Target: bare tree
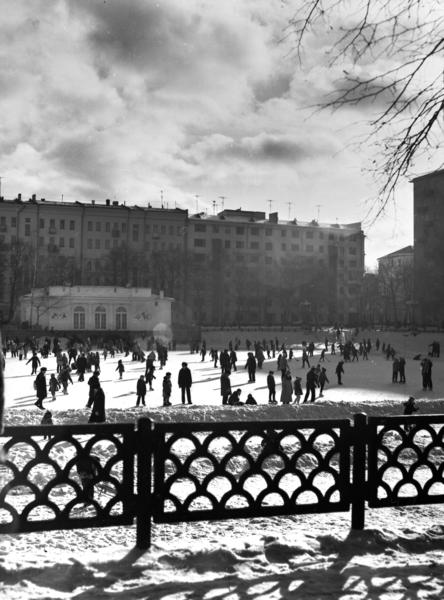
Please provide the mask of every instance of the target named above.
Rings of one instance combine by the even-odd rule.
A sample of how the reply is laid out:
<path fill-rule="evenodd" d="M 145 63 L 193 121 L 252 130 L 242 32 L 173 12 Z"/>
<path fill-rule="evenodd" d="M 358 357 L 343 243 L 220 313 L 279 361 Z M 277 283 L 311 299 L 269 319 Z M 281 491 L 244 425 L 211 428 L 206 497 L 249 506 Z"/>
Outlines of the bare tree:
<path fill-rule="evenodd" d="M 299 59 L 303 60 L 304 51 L 311 35 L 318 35 L 328 45 L 329 65 L 346 64 L 335 91 L 318 107 L 336 109 L 362 103 L 372 103 L 379 108 L 371 123 L 370 141 L 376 143 L 379 158 L 373 160 L 372 170 L 381 180 L 379 201 L 374 219 L 379 216 L 392 196 L 398 182 L 412 167 L 416 158 L 424 154 L 432 155 L 442 144 L 442 117 L 444 113 L 443 60 L 444 42 L 444 14 L 441 0 L 298 0 L 295 13 L 289 25 L 288 36 L 295 36 L 295 45 Z"/>

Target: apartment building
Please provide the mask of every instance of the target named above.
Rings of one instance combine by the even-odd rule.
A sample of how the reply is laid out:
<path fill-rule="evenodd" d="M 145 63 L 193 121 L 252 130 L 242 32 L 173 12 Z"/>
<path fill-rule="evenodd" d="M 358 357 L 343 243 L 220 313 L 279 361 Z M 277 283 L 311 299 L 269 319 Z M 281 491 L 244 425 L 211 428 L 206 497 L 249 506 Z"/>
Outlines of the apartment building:
<path fill-rule="evenodd" d="M 273 325 L 300 321 L 349 323 L 357 321 L 364 264 L 364 236 L 359 222 L 342 225 L 280 220 L 277 213 L 271 213 L 267 219 L 264 212 L 239 210 L 224 210 L 213 217 L 203 213 L 190 216 L 188 223 L 188 254 L 190 261 L 190 279 L 195 282 L 190 291 L 195 319 L 201 322 L 217 324 L 252 323 Z"/>
<path fill-rule="evenodd" d="M 414 251 L 413 246 L 410 245 L 403 248 L 378 258 L 378 290 L 381 303 L 380 320 L 383 323 L 401 324 L 414 322 L 413 283 L 413 273 Z"/>
<path fill-rule="evenodd" d="M 358 318 L 361 283 L 364 270 L 364 238 L 360 223 L 332 224 L 280 220 L 277 213 L 266 214 L 258 211 L 224 210 L 216 215 L 202 213 L 189 216 L 186 210 L 123 205 L 115 201 L 82 203 L 54 202 L 33 197 L 25 201 L 19 196 L 14 200 L 0 200 L 0 250 L 6 267 L 0 287 L 0 309 L 5 320 L 12 316 L 18 297 L 32 289 L 58 285 L 80 285 L 149 287 L 175 299 L 174 310 L 181 320 L 190 320 L 199 324 L 228 325 L 244 323 L 277 325 L 295 323 L 299 321 L 353 323 Z"/>

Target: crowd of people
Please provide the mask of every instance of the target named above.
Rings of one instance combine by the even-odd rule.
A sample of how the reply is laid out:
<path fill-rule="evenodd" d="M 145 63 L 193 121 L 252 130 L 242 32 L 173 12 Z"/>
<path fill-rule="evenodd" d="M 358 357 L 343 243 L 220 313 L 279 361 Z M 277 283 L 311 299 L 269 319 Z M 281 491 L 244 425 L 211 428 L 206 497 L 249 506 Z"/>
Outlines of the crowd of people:
<path fill-rule="evenodd" d="M 391 344 L 382 342 L 377 337 L 373 344 L 369 338 L 356 342 L 356 338 L 347 340 L 341 331 L 337 330 L 333 339 L 326 338 L 323 344 L 303 341 L 301 345 L 301 356 L 296 358 L 294 348 L 288 347 L 277 338 L 267 340 L 245 340 L 243 345 L 239 337 L 229 341 L 223 350 L 213 347 L 208 349 L 205 340 L 190 345 L 190 354 L 199 354 L 202 362 L 210 361 L 215 369 L 220 369 L 220 394 L 223 406 L 258 405 L 252 393 L 248 393 L 244 402 L 241 388 L 232 389 L 231 380 L 232 373 L 238 371 L 238 353 L 245 348 L 248 353 L 244 367 L 248 375 L 247 384 L 256 383 L 257 370 L 263 370 L 266 360 L 268 368 L 266 379 L 268 403 L 272 405 L 312 403 L 323 396 L 330 381 L 325 363 L 328 354 L 337 361 L 334 370 L 338 385 L 343 385 L 344 365 L 361 360 L 368 361 L 371 352 L 381 352 L 392 365 L 392 383 L 406 383 L 406 360 Z M 124 358 L 131 356 L 131 360 L 144 364 L 144 372 L 138 379 L 135 387 L 136 407 L 146 406 L 146 395 L 148 391 L 155 391 L 156 367 L 160 370 L 166 368 L 170 346 L 160 340 L 150 340 L 145 351 L 138 342 L 132 344 L 120 340 L 103 343 L 100 349 L 93 349 L 90 338 L 83 341 L 69 341 L 64 349 L 61 343 L 57 337 L 38 341 L 33 339 L 22 342 L 16 339 L 4 339 L 2 361 L 8 354 L 30 366 L 31 375 L 35 375 L 34 386 L 36 397 L 35 406 L 45 412 L 43 403 L 50 394 L 53 401 L 59 391 L 67 396 L 69 384 L 74 385 L 73 376 L 77 376 L 77 382 L 83 382 L 88 373 L 88 397 L 85 408 L 91 409 L 89 422 L 102 422 L 106 421 L 105 406 L 105 394 L 100 382 L 101 362 L 120 354 L 115 370 L 120 381 L 125 375 Z M 432 357 L 440 356 L 440 344 L 434 340 L 426 356 L 417 355 L 413 358 L 420 361 L 423 390 L 432 390 Z M 177 374 L 177 385 L 180 390 L 182 405 L 193 405 L 191 392 L 193 377 L 187 362 L 183 362 Z M 173 381 L 172 373 L 167 371 L 159 384 L 163 407 L 172 406 Z M 47 381 L 47 367 L 41 365 L 41 359 L 55 357 L 55 372 L 50 374 Z M 293 375 L 296 367 L 306 370 L 304 378 L 300 375 Z M 277 384 L 275 373 L 279 374 L 280 392 L 279 401 L 276 395 Z M 274 369 L 269 369 L 271 359 L 277 363 Z"/>

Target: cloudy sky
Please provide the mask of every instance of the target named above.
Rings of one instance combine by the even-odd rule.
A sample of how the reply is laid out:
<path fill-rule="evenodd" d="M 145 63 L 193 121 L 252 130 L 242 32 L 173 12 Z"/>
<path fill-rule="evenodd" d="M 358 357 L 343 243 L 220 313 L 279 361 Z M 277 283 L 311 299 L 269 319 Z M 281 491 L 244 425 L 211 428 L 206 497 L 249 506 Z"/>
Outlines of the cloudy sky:
<path fill-rule="evenodd" d="M 136 204 L 157 203 L 162 193 L 168 206 L 213 211 L 214 200 L 220 210 L 223 195 L 225 208 L 268 210 L 278 211 L 281 218 L 314 219 L 319 215 L 321 222 L 351 222 L 364 220 L 376 190 L 375 182 L 365 171 L 371 162 L 373 150 L 365 144 L 355 145 L 368 131 L 366 123 L 378 107 L 367 105 L 332 114 L 308 108 L 331 92 L 344 65 L 329 69 L 324 55 L 328 42 L 320 37 L 310 38 L 303 64 L 299 62 L 286 26 L 294 11 L 292 0 L 186 0 L 33 0 L 3 1 L 0 29 L 0 111 L 0 172 L 3 194 L 10 199 L 20 193 L 53 199 L 102 201 L 107 197 Z M 412 186 L 407 180 L 399 186 L 396 206 L 370 228 L 365 221 L 367 264 L 373 267 L 375 258 L 412 242 Z"/>

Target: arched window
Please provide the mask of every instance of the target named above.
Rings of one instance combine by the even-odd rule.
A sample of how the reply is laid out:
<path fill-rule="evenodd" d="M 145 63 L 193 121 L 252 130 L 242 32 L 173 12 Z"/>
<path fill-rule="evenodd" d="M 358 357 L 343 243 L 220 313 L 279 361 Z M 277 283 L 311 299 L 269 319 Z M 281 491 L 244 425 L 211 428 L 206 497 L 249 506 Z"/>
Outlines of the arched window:
<path fill-rule="evenodd" d="M 98 306 L 95 310 L 95 328 L 98 329 L 106 329 L 106 309 L 102 306 Z"/>
<path fill-rule="evenodd" d="M 126 330 L 127 328 L 127 312 L 125 308 L 125 307 L 120 306 L 117 308 L 116 315 L 116 329 L 119 330 Z"/>
<path fill-rule="evenodd" d="M 77 306 L 74 308 L 73 315 L 73 323 L 74 329 L 85 329 L 85 311 L 83 307 L 81 306 Z"/>

